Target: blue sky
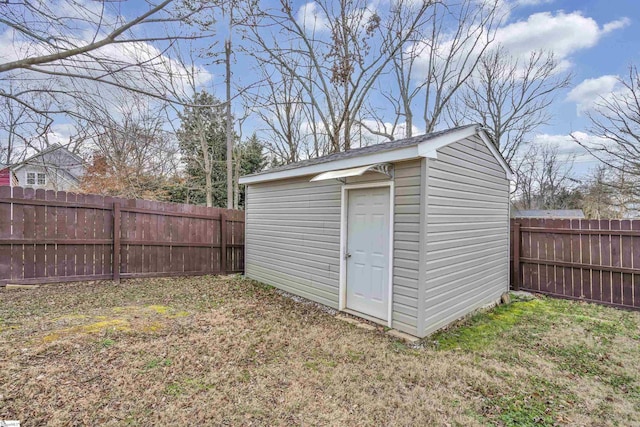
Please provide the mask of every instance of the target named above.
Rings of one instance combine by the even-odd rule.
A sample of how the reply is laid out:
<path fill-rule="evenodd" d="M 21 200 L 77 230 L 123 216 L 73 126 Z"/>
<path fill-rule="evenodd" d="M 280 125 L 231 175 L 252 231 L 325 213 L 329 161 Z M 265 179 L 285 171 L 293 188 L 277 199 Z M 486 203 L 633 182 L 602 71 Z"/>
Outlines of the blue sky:
<path fill-rule="evenodd" d="M 548 37 L 544 44 L 566 53 L 565 58 L 568 62 L 568 69 L 573 75 L 572 87 L 562 91 L 553 106 L 553 120 L 539 130 L 538 140 L 547 140 L 561 144 L 565 152 L 582 151 L 570 142 L 566 135 L 572 132 L 587 132 L 589 123 L 584 114 L 589 110 L 594 100 L 616 89 L 615 78 L 626 74 L 630 65 L 640 63 L 640 2 L 635 0 L 557 0 L 553 1 L 535 0 L 523 0 L 521 6 L 515 8 L 506 25 L 530 22 L 539 14 L 546 13 L 546 25 L 537 27 L 532 25 L 528 29 L 532 34 L 537 31 L 546 32 Z M 574 170 L 579 175 L 583 175 L 598 163 L 587 155 L 579 155 Z M 598 31 L 589 25 L 589 20 L 598 24 Z"/>

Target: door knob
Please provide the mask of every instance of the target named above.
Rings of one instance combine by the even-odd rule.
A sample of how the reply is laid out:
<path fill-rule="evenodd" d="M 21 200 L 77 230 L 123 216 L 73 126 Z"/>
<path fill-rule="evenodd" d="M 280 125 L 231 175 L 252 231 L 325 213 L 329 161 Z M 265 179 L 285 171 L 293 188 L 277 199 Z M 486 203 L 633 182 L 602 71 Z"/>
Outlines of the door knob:
<path fill-rule="evenodd" d="M 347 252 L 345 254 L 345 259 L 350 258 L 351 256 L 351 254 Z"/>

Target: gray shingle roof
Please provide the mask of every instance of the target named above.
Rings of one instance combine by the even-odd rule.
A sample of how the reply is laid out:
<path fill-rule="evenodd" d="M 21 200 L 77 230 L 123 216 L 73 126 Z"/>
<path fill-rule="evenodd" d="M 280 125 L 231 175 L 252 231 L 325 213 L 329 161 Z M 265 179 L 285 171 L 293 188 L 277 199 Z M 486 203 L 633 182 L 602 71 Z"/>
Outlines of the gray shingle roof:
<path fill-rule="evenodd" d="M 416 145 L 420 143 L 455 131 L 472 127 L 478 127 L 478 124 L 470 124 L 445 130 L 394 141 L 373 145 L 332 154 L 325 156 L 301 161 L 273 168 L 260 172 L 244 176 L 248 177 L 257 176 L 269 173 L 296 169 L 302 167 L 325 163 L 359 156 L 369 154 L 393 150 Z"/>
<path fill-rule="evenodd" d="M 566 209 L 564 210 L 514 210 L 512 213 L 512 217 L 517 218 L 569 218 L 580 219 L 585 218 L 584 212 L 580 209 L 570 210 Z"/>

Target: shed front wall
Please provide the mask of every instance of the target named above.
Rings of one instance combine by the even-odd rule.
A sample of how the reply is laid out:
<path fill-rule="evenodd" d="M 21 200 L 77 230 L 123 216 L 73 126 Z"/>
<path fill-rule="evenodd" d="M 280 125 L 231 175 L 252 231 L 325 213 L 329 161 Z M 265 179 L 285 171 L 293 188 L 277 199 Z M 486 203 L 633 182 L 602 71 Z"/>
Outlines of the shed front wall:
<path fill-rule="evenodd" d="M 249 185 L 246 206 L 246 246 L 245 273 L 247 277 L 337 309 L 339 304 L 340 258 L 341 184 L 335 180 L 309 183 L 311 176 Z M 414 335 L 418 333 L 418 305 L 420 218 L 421 186 L 425 183 L 421 176 L 420 159 L 394 164 L 394 241 L 392 323 L 394 328 Z M 380 175 L 369 174 L 363 177 L 349 178 L 348 184 L 380 180 Z"/>
<path fill-rule="evenodd" d="M 425 336 L 479 308 L 499 300 L 501 294 L 508 290 L 509 230 L 509 183 L 504 170 L 479 137 L 473 137 L 438 149 L 438 160 L 428 159 L 426 165 L 425 223 L 424 282 L 424 315 L 421 336 Z"/>

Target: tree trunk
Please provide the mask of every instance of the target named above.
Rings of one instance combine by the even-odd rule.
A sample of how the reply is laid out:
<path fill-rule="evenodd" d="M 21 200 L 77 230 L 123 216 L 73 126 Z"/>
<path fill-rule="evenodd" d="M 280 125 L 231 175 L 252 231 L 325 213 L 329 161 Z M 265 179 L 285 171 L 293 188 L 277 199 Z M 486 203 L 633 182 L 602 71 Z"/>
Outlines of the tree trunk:
<path fill-rule="evenodd" d="M 212 192 L 212 174 L 210 169 L 208 169 L 205 173 L 205 182 L 206 202 L 206 206 L 208 207 L 212 207 L 213 205 Z"/>
<path fill-rule="evenodd" d="M 212 162 L 209 153 L 209 148 L 207 139 L 204 130 L 200 128 L 200 140 L 201 150 L 203 158 L 204 171 L 205 177 L 205 187 L 206 203 L 207 207 L 213 207 L 213 202 L 212 175 Z M 202 126 L 202 123 L 199 124 Z"/>
<path fill-rule="evenodd" d="M 234 197 L 233 208 L 235 209 L 239 209 L 239 186 L 240 164 L 240 160 L 239 155 L 235 163 L 236 163 L 234 181 L 234 193 L 233 191 Z"/>

